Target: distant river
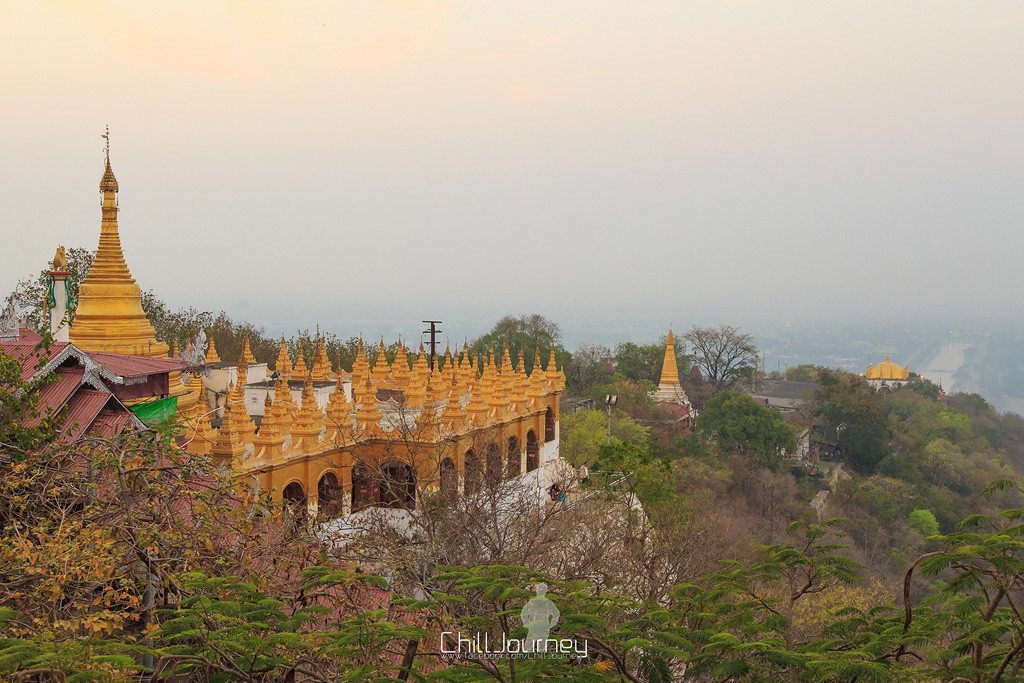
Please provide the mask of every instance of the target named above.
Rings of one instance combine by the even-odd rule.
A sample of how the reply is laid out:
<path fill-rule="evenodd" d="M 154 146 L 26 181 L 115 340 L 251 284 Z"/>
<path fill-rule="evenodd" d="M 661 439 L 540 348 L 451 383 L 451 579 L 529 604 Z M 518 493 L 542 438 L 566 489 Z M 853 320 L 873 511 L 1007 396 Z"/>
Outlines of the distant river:
<path fill-rule="evenodd" d="M 961 342 L 951 342 L 941 346 L 919 373 L 923 376 L 936 384 L 940 384 L 947 393 L 951 393 L 956 390 L 954 376 L 965 362 L 967 350 L 972 344 Z"/>

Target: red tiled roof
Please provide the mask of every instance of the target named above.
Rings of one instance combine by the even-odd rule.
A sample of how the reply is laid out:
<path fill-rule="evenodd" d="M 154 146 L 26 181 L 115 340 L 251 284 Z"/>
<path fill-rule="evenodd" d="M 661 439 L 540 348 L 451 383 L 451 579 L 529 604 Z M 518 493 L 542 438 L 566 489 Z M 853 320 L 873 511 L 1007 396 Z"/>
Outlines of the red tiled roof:
<path fill-rule="evenodd" d="M 57 380 L 43 387 L 40 393 L 40 402 L 38 408 L 39 416 L 29 421 L 26 426 L 33 427 L 39 424 L 41 420 L 59 411 L 82 383 L 85 372 L 83 368 L 62 368 L 56 370 Z"/>
<path fill-rule="evenodd" d="M 185 369 L 188 365 L 187 361 L 182 359 L 162 358 L 101 352 L 89 352 L 88 355 L 95 360 L 108 372 L 119 377 L 139 377 L 157 374 L 162 374 Z"/>
<path fill-rule="evenodd" d="M 87 434 L 103 438 L 110 438 L 120 433 L 128 425 L 131 420 L 131 413 L 127 412 L 117 412 L 107 409 L 103 409 L 99 414 L 87 431 Z"/>
<path fill-rule="evenodd" d="M 77 440 L 94 421 L 112 397 L 111 393 L 85 389 L 81 389 L 69 400 L 64 424 L 59 440 L 66 443 Z"/>
<path fill-rule="evenodd" d="M 8 341 L 0 342 L 0 348 L 3 352 L 16 358 L 21 366 L 21 380 L 28 380 L 35 374 L 39 366 L 47 362 L 61 352 L 68 346 L 68 342 L 55 342 L 50 344 L 49 348 L 37 348 L 41 338 L 36 334 L 28 330 L 22 330 L 20 338 L 15 341 Z"/>

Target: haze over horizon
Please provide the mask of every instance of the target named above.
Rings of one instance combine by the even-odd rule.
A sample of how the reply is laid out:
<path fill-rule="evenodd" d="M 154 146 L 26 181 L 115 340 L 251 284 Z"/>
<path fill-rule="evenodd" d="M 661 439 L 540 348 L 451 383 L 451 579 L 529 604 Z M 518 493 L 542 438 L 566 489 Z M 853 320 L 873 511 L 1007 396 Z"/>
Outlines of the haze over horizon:
<path fill-rule="evenodd" d="M 408 326 L 424 316 L 485 321 L 506 312 L 541 312 L 556 319 L 711 320 L 775 316 L 782 320 L 871 315 L 1019 318 L 1024 314 L 1019 258 L 1024 249 L 1024 128 L 1024 8 L 1019 2 L 949 5 L 922 2 L 837 4 L 527 3 L 315 3 L 271 9 L 240 3 L 153 6 L 120 3 L 24 3 L 9 7 L 0 71 L 7 138 L 0 214 L 6 244 L 0 255 L 0 292 L 44 266 L 57 245 L 95 247 L 99 226 L 100 131 L 110 124 L 113 166 L 121 185 L 121 237 L 134 277 L 170 304 L 231 312 L 273 330 L 322 323 L 350 333 L 372 323 Z"/>

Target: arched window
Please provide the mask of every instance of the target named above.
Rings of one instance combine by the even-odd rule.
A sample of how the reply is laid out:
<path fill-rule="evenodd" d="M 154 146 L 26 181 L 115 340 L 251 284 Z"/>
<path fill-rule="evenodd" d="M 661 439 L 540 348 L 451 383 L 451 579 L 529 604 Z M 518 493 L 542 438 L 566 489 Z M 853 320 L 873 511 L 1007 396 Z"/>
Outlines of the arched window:
<path fill-rule="evenodd" d="M 379 487 L 370 475 L 370 473 L 366 465 L 362 463 L 356 463 L 352 470 L 352 511 L 355 512 L 362 510 L 375 504 L 379 498 Z"/>
<path fill-rule="evenodd" d="M 545 413 L 545 427 L 544 425 L 545 442 L 549 442 L 555 440 L 556 428 L 552 406 L 548 406 Z"/>
<path fill-rule="evenodd" d="M 331 471 L 327 471 L 321 477 L 318 483 L 318 514 L 327 518 L 334 518 L 341 514 L 343 509 L 343 490 L 336 474 Z"/>
<path fill-rule="evenodd" d="M 514 436 L 508 438 L 507 445 L 507 463 L 506 476 L 510 479 L 521 475 L 521 457 L 518 439 Z"/>
<path fill-rule="evenodd" d="M 283 502 L 288 509 L 295 514 L 301 516 L 306 514 L 307 510 L 307 500 L 305 492 L 301 484 L 297 481 L 293 481 L 286 486 L 283 492 Z"/>
<path fill-rule="evenodd" d="M 537 469 L 539 465 L 539 444 L 535 433 L 532 429 L 528 431 L 527 438 L 527 449 L 526 468 L 528 472 Z"/>
<path fill-rule="evenodd" d="M 451 458 L 444 458 L 440 464 L 440 489 L 443 496 L 450 500 L 454 500 L 457 496 L 458 490 L 457 472 L 455 464 Z"/>
<path fill-rule="evenodd" d="M 464 459 L 464 490 L 467 495 L 473 495 L 481 491 L 483 480 L 483 473 L 480 461 L 473 450 L 466 451 Z"/>
<path fill-rule="evenodd" d="M 486 466 L 486 480 L 489 486 L 495 486 L 503 480 L 504 462 L 500 448 L 497 443 L 492 442 L 487 445 Z"/>

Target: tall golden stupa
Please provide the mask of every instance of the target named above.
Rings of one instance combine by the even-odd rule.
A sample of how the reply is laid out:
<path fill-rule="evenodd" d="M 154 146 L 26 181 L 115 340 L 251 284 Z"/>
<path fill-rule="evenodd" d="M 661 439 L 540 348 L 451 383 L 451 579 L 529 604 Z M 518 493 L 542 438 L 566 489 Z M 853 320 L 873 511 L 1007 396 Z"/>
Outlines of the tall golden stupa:
<path fill-rule="evenodd" d="M 80 286 L 77 308 L 70 329 L 70 342 L 86 351 L 125 354 L 165 358 L 169 349 L 167 344 L 157 339 L 155 330 L 143 310 L 141 289 L 130 273 L 121 246 L 118 224 L 118 182 L 111 168 L 108 131 L 103 137 L 107 140 L 105 169 L 99 187 L 102 194 L 102 220 L 98 248 L 88 274 Z M 169 376 L 169 395 L 185 396 L 178 401 L 188 403 L 191 395 L 182 384 L 179 371 Z"/>

